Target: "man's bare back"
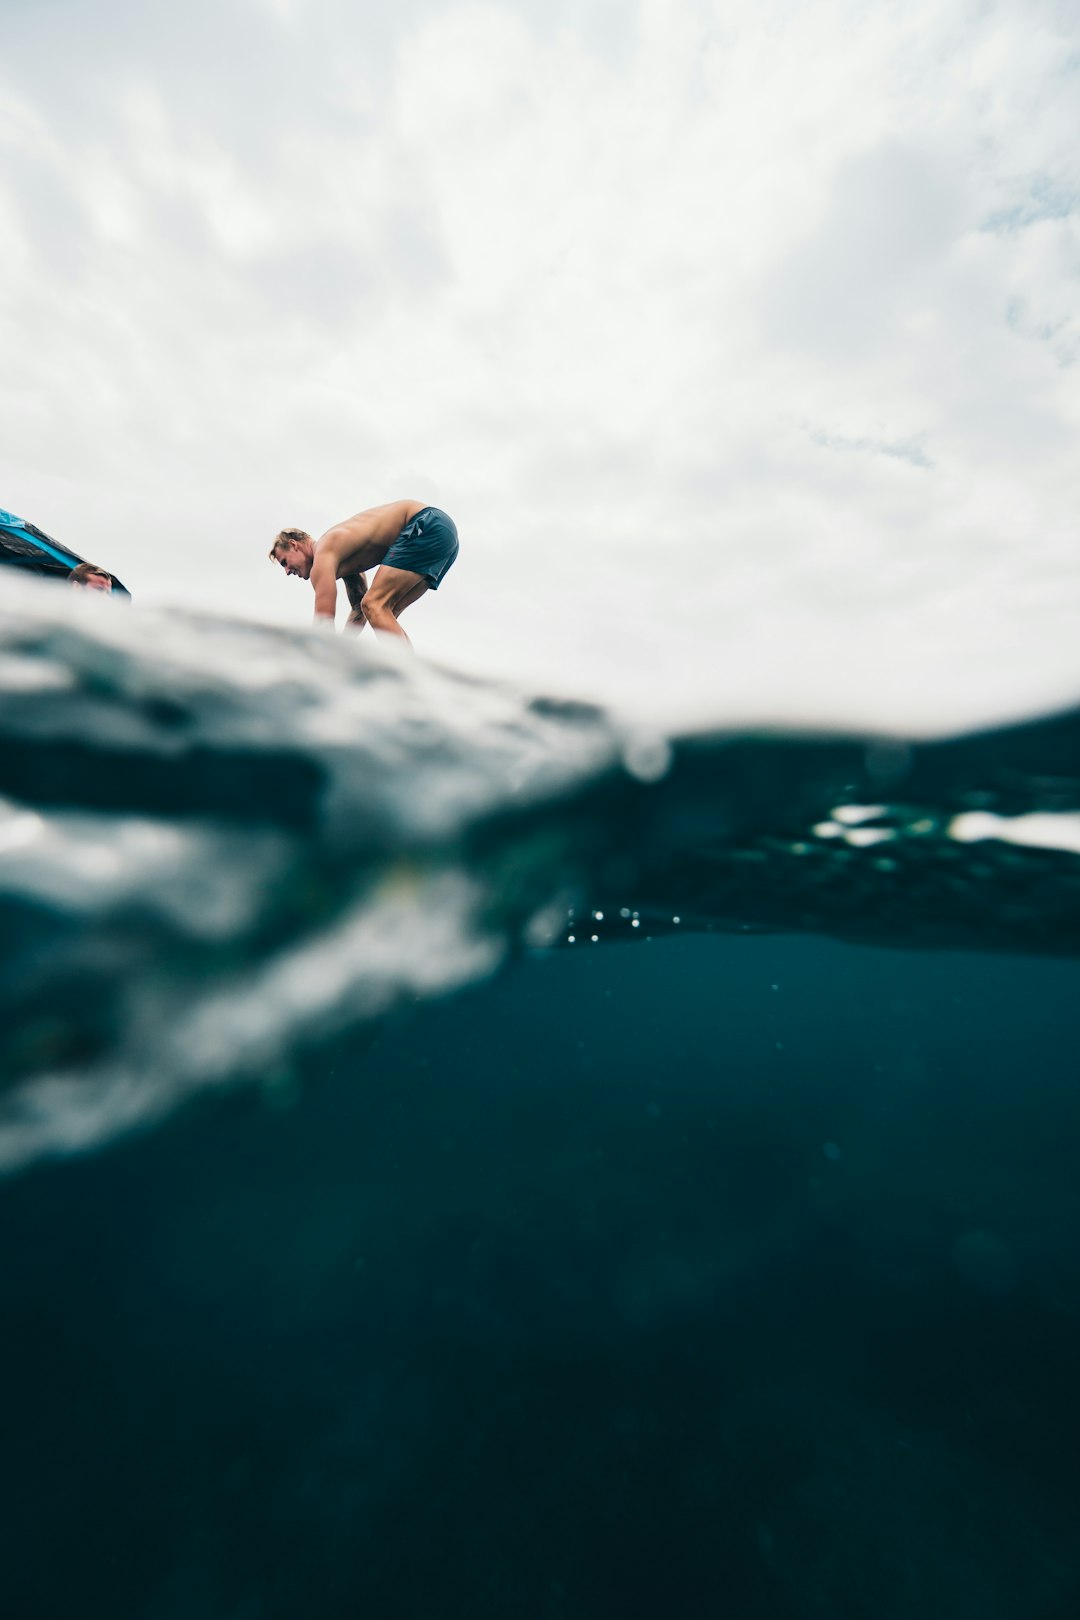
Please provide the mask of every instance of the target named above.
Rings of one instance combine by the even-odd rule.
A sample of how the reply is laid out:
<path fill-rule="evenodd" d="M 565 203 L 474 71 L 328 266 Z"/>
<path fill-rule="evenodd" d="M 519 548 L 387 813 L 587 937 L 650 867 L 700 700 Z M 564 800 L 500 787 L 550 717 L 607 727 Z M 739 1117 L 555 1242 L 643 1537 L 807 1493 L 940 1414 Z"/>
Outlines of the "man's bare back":
<path fill-rule="evenodd" d="M 414 500 L 400 500 L 367 509 L 327 530 L 316 542 L 303 530 L 282 530 L 269 553 L 290 575 L 308 579 L 315 592 L 315 620 L 335 620 L 338 580 L 344 581 L 352 607 L 349 624 L 359 630 L 368 622 L 374 629 L 408 639 L 398 622 L 400 613 L 429 589 L 435 590 L 456 558 L 458 546 L 456 527 L 444 511 Z M 369 589 L 365 570 L 377 566 L 375 578 Z"/>
<path fill-rule="evenodd" d="M 379 564 L 402 530 L 424 507 L 425 503 L 412 500 L 400 500 L 367 509 L 325 531 L 315 545 L 316 562 L 320 557 L 334 560 L 336 577 L 340 579 L 365 571 Z"/>

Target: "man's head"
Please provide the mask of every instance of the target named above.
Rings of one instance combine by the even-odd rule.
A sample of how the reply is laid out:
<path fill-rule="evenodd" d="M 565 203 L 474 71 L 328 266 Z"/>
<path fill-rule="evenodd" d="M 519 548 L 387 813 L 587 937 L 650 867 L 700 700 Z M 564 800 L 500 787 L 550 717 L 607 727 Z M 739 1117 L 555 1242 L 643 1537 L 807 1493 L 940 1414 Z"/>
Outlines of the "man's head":
<path fill-rule="evenodd" d="M 109 573 L 89 563 L 80 563 L 70 572 L 68 583 L 77 588 L 110 594 L 113 589 L 113 579 Z"/>
<path fill-rule="evenodd" d="M 269 553 L 270 558 L 284 568 L 287 574 L 305 579 L 309 578 L 313 564 L 314 544 L 310 536 L 304 531 L 297 529 L 283 529 L 276 537 Z"/>

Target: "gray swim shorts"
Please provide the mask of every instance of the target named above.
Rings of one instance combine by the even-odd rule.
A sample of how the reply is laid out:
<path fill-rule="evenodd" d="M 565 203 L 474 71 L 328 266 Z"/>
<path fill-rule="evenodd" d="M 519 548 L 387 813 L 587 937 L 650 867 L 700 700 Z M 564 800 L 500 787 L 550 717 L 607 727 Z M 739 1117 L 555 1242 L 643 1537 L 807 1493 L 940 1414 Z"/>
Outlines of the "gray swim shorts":
<path fill-rule="evenodd" d="M 455 561 L 459 550 L 457 530 L 453 521 L 443 510 L 430 506 L 417 513 L 401 531 L 382 560 L 382 565 L 408 570 L 424 577 L 430 589 L 436 590 L 445 574 Z"/>

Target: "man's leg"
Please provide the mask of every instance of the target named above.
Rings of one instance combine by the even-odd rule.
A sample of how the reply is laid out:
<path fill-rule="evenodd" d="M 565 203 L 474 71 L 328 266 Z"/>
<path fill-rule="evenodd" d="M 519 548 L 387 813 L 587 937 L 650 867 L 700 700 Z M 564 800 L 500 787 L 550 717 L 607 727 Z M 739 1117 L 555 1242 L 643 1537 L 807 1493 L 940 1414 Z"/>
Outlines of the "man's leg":
<path fill-rule="evenodd" d="M 397 621 L 401 613 L 428 590 L 426 578 L 411 571 L 384 565 L 378 568 L 371 585 L 362 599 L 362 609 L 365 619 L 375 631 L 396 635 L 408 642 L 408 637 Z"/>

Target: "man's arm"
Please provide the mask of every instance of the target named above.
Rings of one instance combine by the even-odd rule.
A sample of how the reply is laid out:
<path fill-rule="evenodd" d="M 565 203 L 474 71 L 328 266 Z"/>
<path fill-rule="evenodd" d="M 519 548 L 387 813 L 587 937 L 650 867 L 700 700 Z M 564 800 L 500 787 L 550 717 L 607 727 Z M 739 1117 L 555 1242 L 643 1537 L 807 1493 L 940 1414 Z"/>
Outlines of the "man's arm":
<path fill-rule="evenodd" d="M 343 579 L 352 609 L 346 623 L 346 628 L 352 628 L 358 632 L 363 629 L 366 622 L 361 605 L 367 590 L 367 579 L 364 573 L 360 572 L 355 574 L 345 575 Z"/>
<path fill-rule="evenodd" d="M 337 590 L 336 559 L 327 555 L 321 555 L 317 549 L 310 576 L 310 582 L 315 592 L 315 620 L 328 619 L 333 623 L 336 617 Z"/>

